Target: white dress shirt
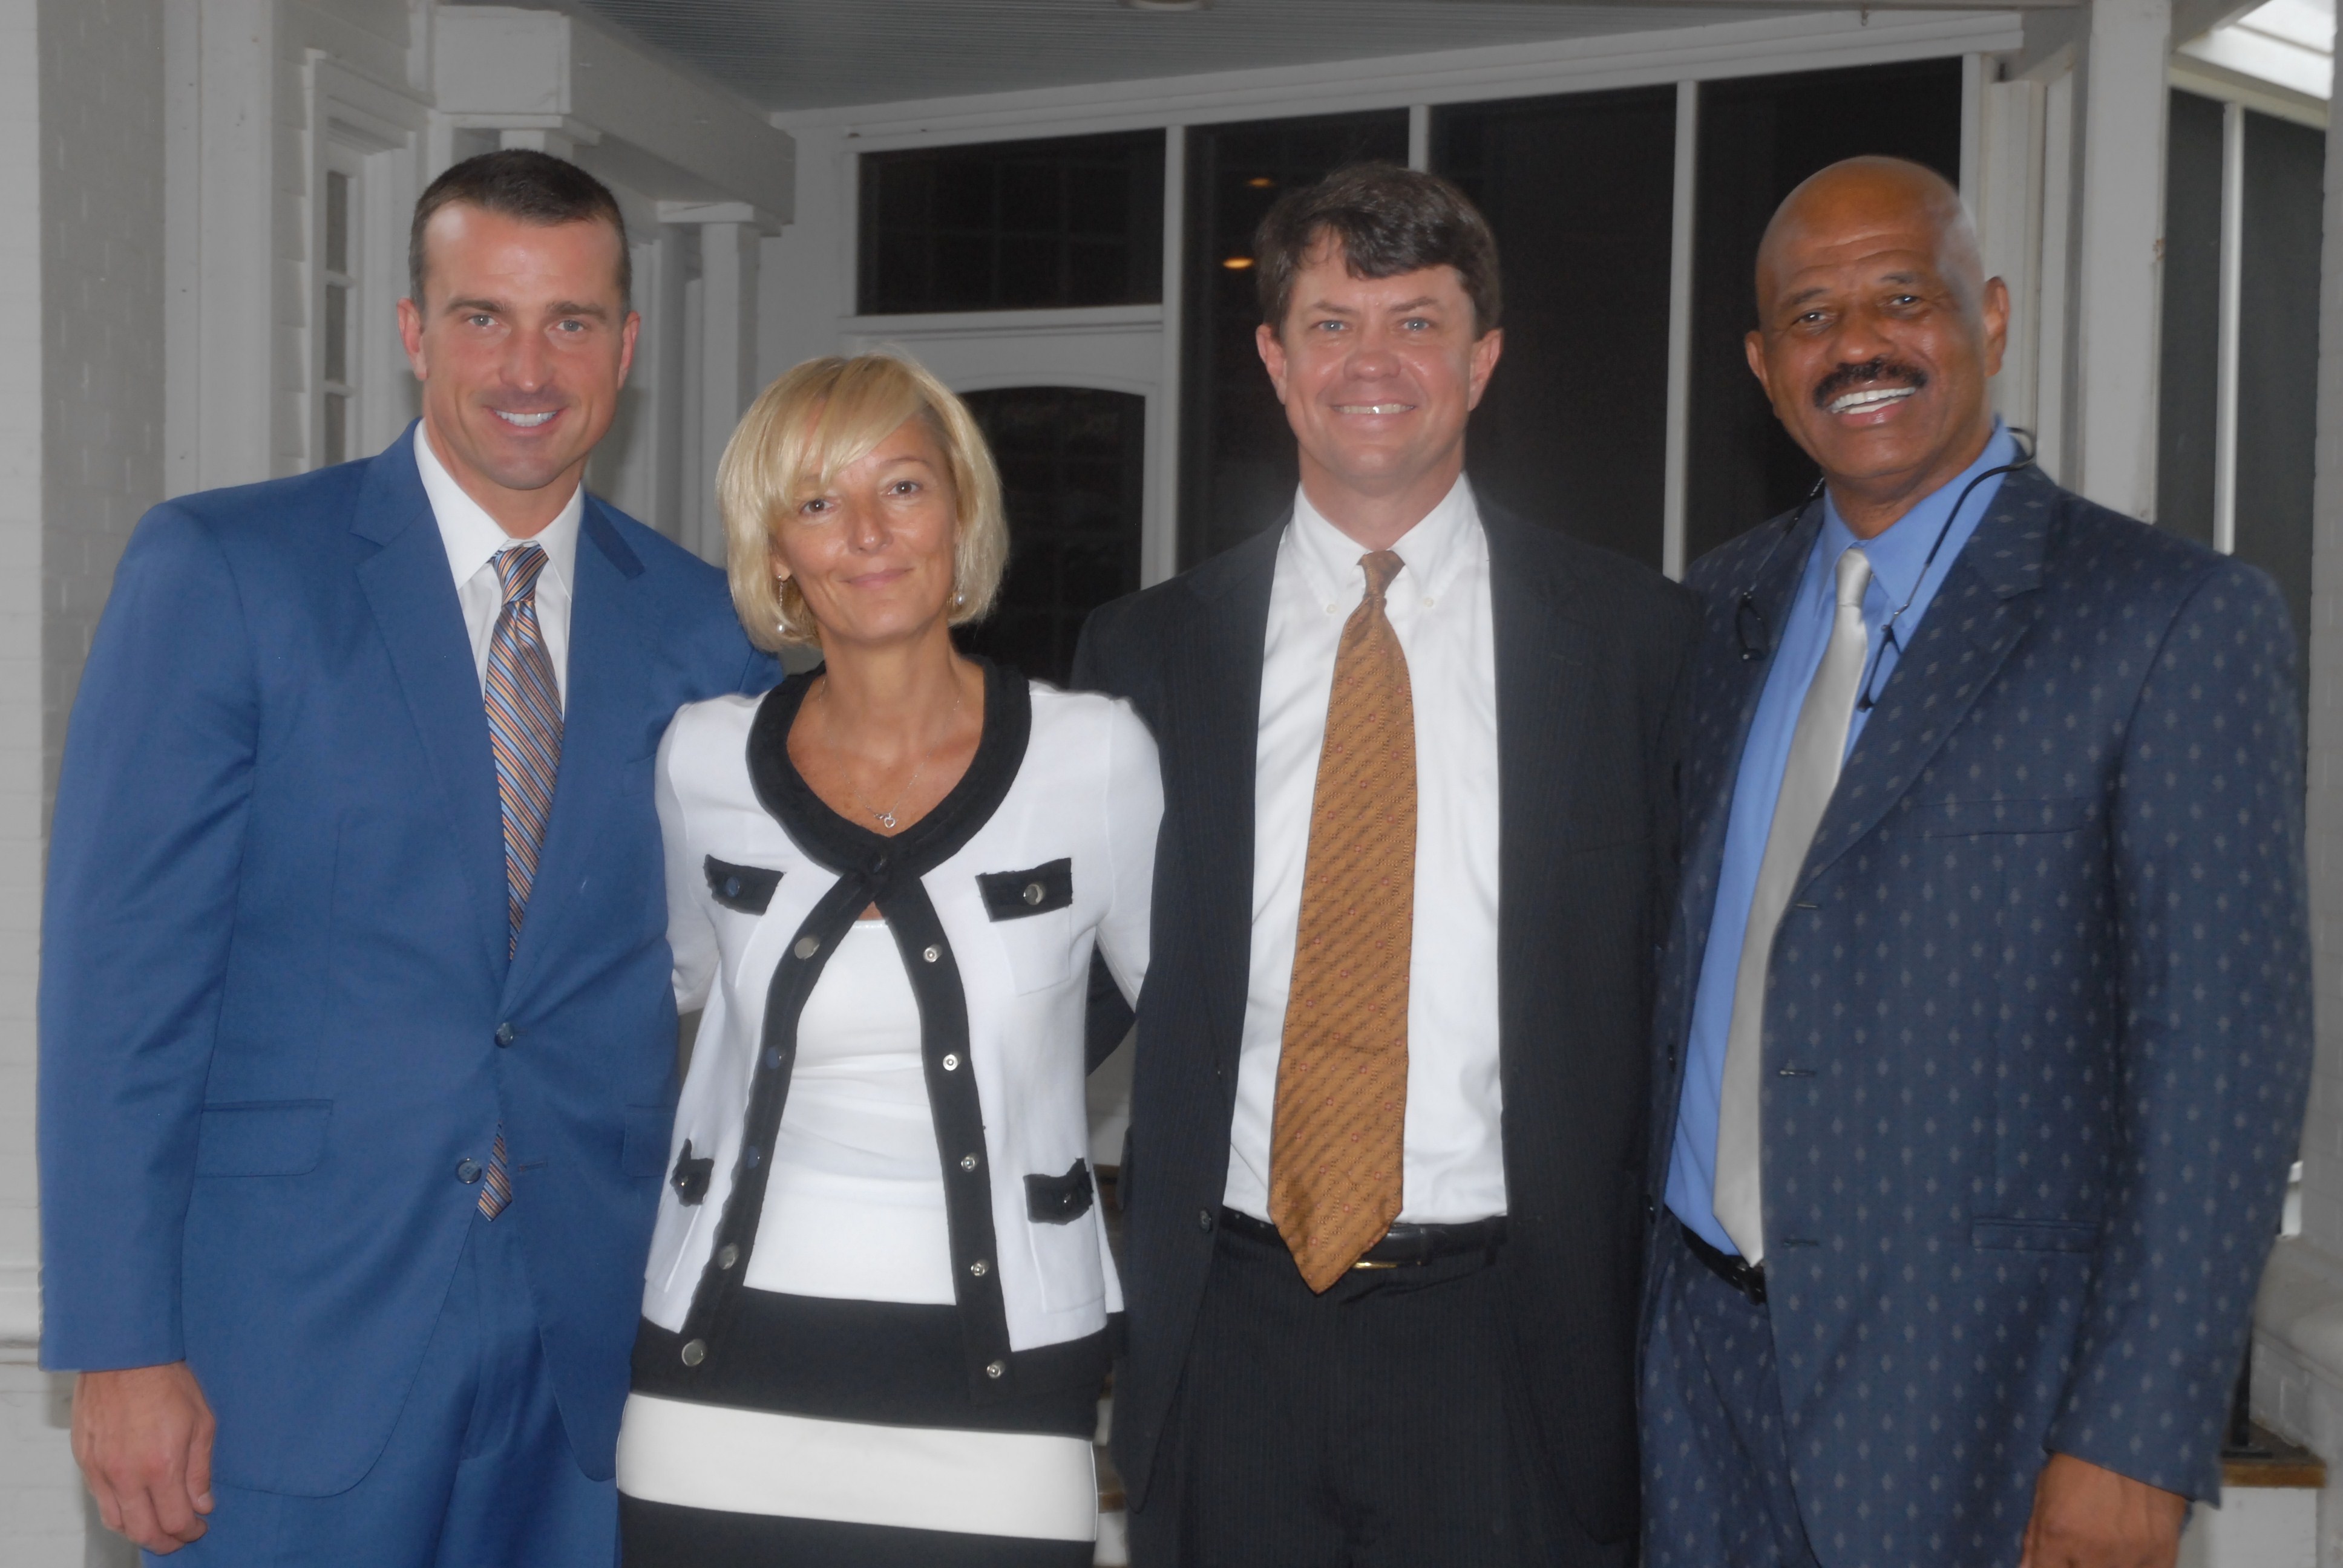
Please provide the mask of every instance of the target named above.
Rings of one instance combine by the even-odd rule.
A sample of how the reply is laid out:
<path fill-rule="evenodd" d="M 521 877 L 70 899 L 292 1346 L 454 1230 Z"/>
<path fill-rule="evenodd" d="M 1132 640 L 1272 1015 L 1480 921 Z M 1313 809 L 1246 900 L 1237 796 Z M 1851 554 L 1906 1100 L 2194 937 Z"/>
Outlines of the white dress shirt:
<path fill-rule="evenodd" d="M 439 461 L 419 420 L 413 437 L 420 477 L 441 534 L 483 689 L 491 636 L 503 603 L 503 590 L 492 558 L 503 550 L 526 541 L 514 538 L 460 487 Z M 534 538 L 548 558 L 534 588 L 537 615 L 560 697 L 566 708 L 567 668 L 573 578 L 583 504 L 582 484 L 550 524 Z"/>
<path fill-rule="evenodd" d="M 1461 477 L 1446 497 L 1392 548 L 1405 564 L 1386 593 L 1387 612 L 1408 664 L 1416 735 L 1418 817 L 1410 989 L 1402 1221 L 1463 1223 L 1506 1211 L 1502 1151 L 1498 984 L 1498 743 L 1489 554 L 1470 485 Z M 1299 495 L 1275 564 L 1258 719 L 1254 878 L 1250 978 L 1224 1202 L 1266 1219 L 1276 1085 L 1293 964 L 1315 786 L 1341 628 L 1364 596 L 1363 549 Z"/>

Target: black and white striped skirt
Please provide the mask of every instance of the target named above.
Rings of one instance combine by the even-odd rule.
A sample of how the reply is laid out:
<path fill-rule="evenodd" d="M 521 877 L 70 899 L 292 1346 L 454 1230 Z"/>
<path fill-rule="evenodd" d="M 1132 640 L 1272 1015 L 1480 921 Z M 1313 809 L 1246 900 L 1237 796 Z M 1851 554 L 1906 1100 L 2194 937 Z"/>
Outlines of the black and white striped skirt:
<path fill-rule="evenodd" d="M 629 1568 L 790 1567 L 846 1568 L 1078 1568 L 1091 1562 L 1098 1513 L 1092 1438 L 1107 1355 L 1103 1335 L 1060 1348 L 1009 1397 L 974 1397 L 959 1314 L 955 1307 L 839 1301 L 747 1290 L 735 1299 L 740 1309 L 709 1334 L 706 1362 L 685 1372 L 678 1336 L 647 1322 L 641 1326 L 617 1457 L 625 1561 Z"/>

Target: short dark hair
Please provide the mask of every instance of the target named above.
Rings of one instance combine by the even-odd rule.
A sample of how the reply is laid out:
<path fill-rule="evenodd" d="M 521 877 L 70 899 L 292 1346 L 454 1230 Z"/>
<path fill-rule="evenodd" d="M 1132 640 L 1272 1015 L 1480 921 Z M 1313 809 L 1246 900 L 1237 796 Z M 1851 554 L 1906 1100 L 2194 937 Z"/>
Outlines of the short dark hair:
<path fill-rule="evenodd" d="M 1287 193 L 1273 205 L 1256 230 L 1253 246 L 1257 288 L 1263 321 L 1280 332 L 1291 305 L 1294 280 L 1317 247 L 1330 240 L 1339 244 L 1353 277 L 1384 278 L 1443 265 L 1455 268 L 1473 308 L 1476 335 L 1499 326 L 1502 302 L 1496 243 L 1486 221 L 1459 188 L 1440 176 L 1384 163 L 1367 163 L 1340 168 L 1312 186 Z"/>
<path fill-rule="evenodd" d="M 577 165 L 538 150 L 508 148 L 478 155 L 454 164 L 430 183 L 417 203 L 411 226 L 408 258 L 411 297 L 421 307 L 426 269 L 425 236 L 428 221 L 443 207 L 458 202 L 522 221 L 549 226 L 579 221 L 608 223 L 618 238 L 618 284 L 622 305 L 631 303 L 631 260 L 624 218 L 615 197 L 607 186 Z"/>

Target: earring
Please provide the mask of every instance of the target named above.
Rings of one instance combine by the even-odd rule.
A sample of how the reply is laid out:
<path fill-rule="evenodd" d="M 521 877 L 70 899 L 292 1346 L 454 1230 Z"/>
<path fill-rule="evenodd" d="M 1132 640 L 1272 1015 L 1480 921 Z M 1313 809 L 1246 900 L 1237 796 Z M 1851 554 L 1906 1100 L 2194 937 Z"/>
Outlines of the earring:
<path fill-rule="evenodd" d="M 953 597 L 953 603 L 956 608 L 964 606 L 966 601 L 966 596 L 964 592 L 955 590 Z"/>

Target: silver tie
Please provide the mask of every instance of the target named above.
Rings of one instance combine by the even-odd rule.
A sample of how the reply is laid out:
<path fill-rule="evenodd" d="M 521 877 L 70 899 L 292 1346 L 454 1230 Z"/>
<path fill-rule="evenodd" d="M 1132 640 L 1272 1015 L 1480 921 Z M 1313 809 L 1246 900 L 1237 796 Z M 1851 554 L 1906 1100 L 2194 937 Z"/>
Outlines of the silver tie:
<path fill-rule="evenodd" d="M 1832 634 L 1799 712 L 1751 904 L 1736 974 L 1721 1093 L 1713 1212 L 1745 1260 L 1754 1265 L 1763 1261 L 1761 1071 L 1765 995 L 1774 940 L 1841 769 L 1851 719 L 1868 651 L 1862 606 L 1872 568 L 1859 548 L 1848 548 L 1835 562 L 1836 607 Z"/>

